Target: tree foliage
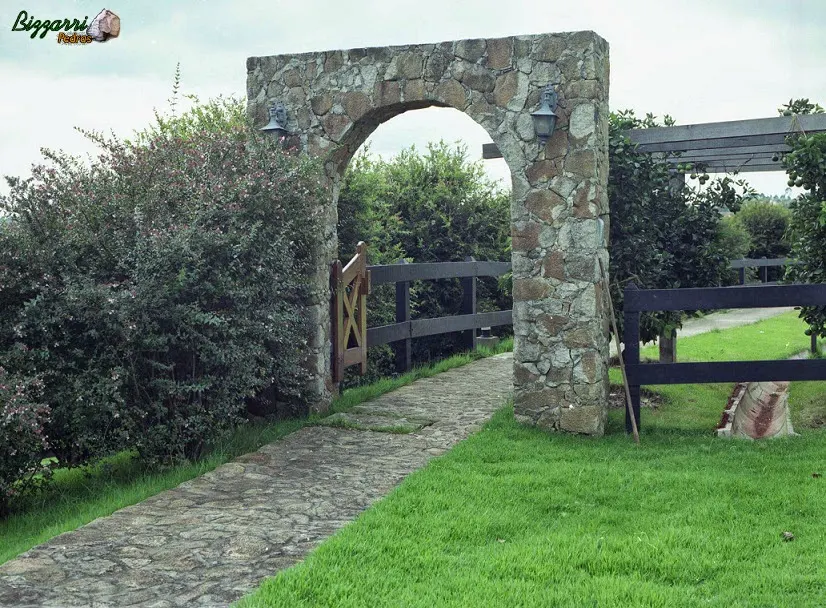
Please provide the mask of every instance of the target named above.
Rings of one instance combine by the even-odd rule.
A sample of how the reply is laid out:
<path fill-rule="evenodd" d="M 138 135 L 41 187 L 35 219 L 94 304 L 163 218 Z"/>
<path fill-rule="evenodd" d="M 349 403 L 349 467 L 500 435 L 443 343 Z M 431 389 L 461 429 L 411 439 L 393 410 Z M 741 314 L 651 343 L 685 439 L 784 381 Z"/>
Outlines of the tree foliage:
<path fill-rule="evenodd" d="M 809 134 L 797 132 L 786 138 L 791 150 L 783 157 L 783 165 L 789 176 L 789 181 L 804 188 L 805 192 L 790 204 L 791 218 L 790 224 L 791 257 L 799 261 L 800 265 L 790 266 L 786 272 L 786 278 L 792 281 L 808 283 L 826 283 L 826 133 Z M 826 307 L 804 307 L 801 311 L 801 317 L 811 326 L 807 333 L 813 332 L 820 336 L 826 336 Z M 781 113 L 823 113 L 823 108 L 807 99 L 793 100 L 779 109 Z"/>
<path fill-rule="evenodd" d="M 719 207 L 730 206 L 737 207 L 747 190 L 727 176 L 716 180 L 702 190 L 686 186 L 681 175 L 675 177 L 669 170 L 669 163 L 651 154 L 640 153 L 624 133 L 628 129 L 674 125 L 673 119 L 666 115 L 661 124 L 651 113 L 641 119 L 631 111 L 611 113 L 609 125 L 609 147 L 610 257 L 611 293 L 616 310 L 622 310 L 622 288 L 632 280 L 641 288 L 671 288 L 719 285 L 730 279 L 728 264 L 733 252 L 726 250 L 726 234 L 720 227 Z M 641 335 L 643 342 L 651 341 L 679 326 L 682 318 L 679 312 L 641 315 Z M 705 176 L 697 176 L 705 184 Z"/>
<path fill-rule="evenodd" d="M 747 231 L 751 239 L 752 244 L 747 253 L 749 258 L 758 258 L 762 257 L 773 258 L 785 257 L 789 252 L 790 247 L 787 237 L 787 232 L 791 215 L 790 211 L 786 207 L 764 200 L 756 199 L 744 203 L 741 209 L 736 215 L 737 220 Z"/>

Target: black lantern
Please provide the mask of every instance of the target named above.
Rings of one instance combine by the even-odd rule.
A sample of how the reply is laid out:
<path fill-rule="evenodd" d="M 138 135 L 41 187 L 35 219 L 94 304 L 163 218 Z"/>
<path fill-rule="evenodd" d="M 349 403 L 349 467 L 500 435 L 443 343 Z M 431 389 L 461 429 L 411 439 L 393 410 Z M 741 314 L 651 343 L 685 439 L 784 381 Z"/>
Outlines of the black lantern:
<path fill-rule="evenodd" d="M 535 132 L 540 142 L 540 146 L 544 146 L 553 133 L 556 124 L 557 116 L 554 111 L 557 107 L 558 97 L 552 84 L 548 84 L 542 92 L 540 100 L 540 106 L 536 111 L 531 114 L 534 124 Z"/>
<path fill-rule="evenodd" d="M 261 128 L 261 131 L 272 133 L 275 137 L 280 138 L 289 134 L 286 128 L 287 116 L 285 107 L 283 103 L 278 102 L 269 108 L 269 120 L 268 124 Z"/>

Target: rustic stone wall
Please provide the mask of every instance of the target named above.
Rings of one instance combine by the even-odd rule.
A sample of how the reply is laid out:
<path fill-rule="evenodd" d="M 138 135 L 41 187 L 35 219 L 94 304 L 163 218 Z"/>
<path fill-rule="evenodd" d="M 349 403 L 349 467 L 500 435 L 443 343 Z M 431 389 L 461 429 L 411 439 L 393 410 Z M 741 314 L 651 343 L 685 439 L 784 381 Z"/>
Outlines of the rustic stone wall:
<path fill-rule="evenodd" d="M 503 154 L 512 174 L 512 218 L 514 293 L 514 392 L 516 416 L 521 420 L 546 428 L 602 435 L 607 401 L 607 325 L 603 309 L 597 255 L 607 264 L 607 138 L 609 63 L 607 42 L 592 32 L 576 32 L 260 57 L 248 58 L 248 113 L 258 126 L 266 124 L 268 106 L 279 100 L 286 105 L 291 136 L 286 143 L 323 157 L 331 196 L 324 233 L 319 235 L 317 293 L 307 307 L 318 327 L 306 362 L 315 379 L 308 389 L 313 410 L 324 410 L 331 396 L 329 334 L 328 265 L 336 256 L 336 205 L 339 179 L 354 153 L 379 124 L 405 111 L 432 106 L 451 107 L 466 113 L 488 132 Z M 542 88 L 553 82 L 559 95 L 557 131 L 542 149 L 537 142 L 530 113 L 537 108 Z M 606 221 L 605 239 L 598 240 L 598 217 Z"/>

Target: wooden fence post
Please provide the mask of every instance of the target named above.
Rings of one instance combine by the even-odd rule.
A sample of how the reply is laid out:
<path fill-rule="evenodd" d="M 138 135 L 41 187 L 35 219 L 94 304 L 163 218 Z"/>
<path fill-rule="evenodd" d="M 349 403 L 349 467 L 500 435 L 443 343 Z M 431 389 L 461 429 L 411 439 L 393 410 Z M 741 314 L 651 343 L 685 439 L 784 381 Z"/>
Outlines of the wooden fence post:
<path fill-rule="evenodd" d="M 333 262 L 331 269 L 331 282 L 333 289 L 332 308 L 331 312 L 332 322 L 332 348 L 333 380 L 337 385 L 343 380 L 343 357 L 342 352 L 343 348 L 340 344 L 340 334 L 342 330 L 344 311 L 342 281 L 342 262 L 338 259 Z"/>
<path fill-rule="evenodd" d="M 463 277 L 461 281 L 463 289 L 463 298 L 461 310 L 461 314 L 476 314 L 477 294 L 476 276 L 470 277 Z M 462 332 L 463 336 L 462 340 L 468 350 L 472 351 L 476 349 L 476 328 Z M 465 258 L 465 262 L 472 262 L 476 261 L 472 255 Z"/>
<path fill-rule="evenodd" d="M 745 285 L 746 283 L 746 270 L 745 266 L 739 268 L 739 277 L 740 285 Z"/>
<path fill-rule="evenodd" d="M 371 273 L 367 268 L 367 245 L 363 242 L 359 242 L 357 246 L 357 254 L 361 256 L 360 271 L 363 278 L 359 288 L 358 307 L 359 305 L 359 322 L 357 331 L 361 337 L 360 350 L 361 357 L 360 366 L 360 374 L 364 376 L 367 372 L 367 359 L 368 349 L 366 336 L 367 324 L 367 297 L 370 292 Z"/>
<path fill-rule="evenodd" d="M 628 366 L 635 366 L 640 364 L 640 351 L 639 347 L 640 339 L 639 331 L 640 327 L 640 311 L 629 310 L 627 296 L 629 291 L 638 289 L 636 285 L 632 282 L 625 288 L 624 307 L 623 356 L 626 367 L 626 376 L 628 376 Z M 633 414 L 637 429 L 640 430 L 640 385 L 632 383 L 629 377 L 629 389 L 632 405 Z M 633 427 L 630 415 L 626 407 L 626 434 L 633 433 Z"/>
<path fill-rule="evenodd" d="M 820 351 L 818 351 L 818 346 L 817 341 L 818 337 L 816 333 L 813 332 L 811 335 L 810 344 L 810 349 L 812 354 L 816 354 Z"/>
<path fill-rule="evenodd" d="M 396 323 L 406 322 L 410 321 L 410 281 L 396 282 L 395 286 L 396 292 Z M 395 365 L 397 373 L 404 373 L 410 370 L 412 366 L 412 341 L 409 336 L 406 339 L 396 342 L 393 347 L 395 354 Z M 396 263 L 401 264 L 408 264 L 407 260 L 401 259 Z"/>
<path fill-rule="evenodd" d="M 760 269 L 760 277 L 762 282 L 764 283 L 768 282 L 768 266 L 763 265 Z M 767 260 L 766 256 L 762 256 L 761 259 L 763 260 Z"/>

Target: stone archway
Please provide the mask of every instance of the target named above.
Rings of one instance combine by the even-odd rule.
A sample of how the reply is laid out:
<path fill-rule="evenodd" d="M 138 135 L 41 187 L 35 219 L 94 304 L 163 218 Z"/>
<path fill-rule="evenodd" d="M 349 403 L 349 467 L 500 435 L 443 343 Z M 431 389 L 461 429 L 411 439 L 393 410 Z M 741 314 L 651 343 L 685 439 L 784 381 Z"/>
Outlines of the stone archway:
<path fill-rule="evenodd" d="M 328 267 L 336 255 L 336 214 L 339 178 L 355 152 L 378 125 L 405 111 L 433 106 L 451 107 L 464 112 L 488 132 L 501 151 L 512 175 L 512 228 L 514 291 L 514 411 L 520 420 L 547 428 L 598 435 L 603 434 L 607 403 L 607 324 L 602 302 L 597 255 L 607 264 L 607 229 L 601 242 L 598 236 L 598 217 L 608 222 L 607 180 L 608 96 L 609 68 L 607 43 L 595 33 L 587 31 L 388 47 L 368 48 L 249 58 L 247 64 L 248 113 L 258 126 L 266 124 L 268 107 L 277 101 L 285 104 L 292 141 L 311 154 L 323 156 L 331 197 L 316 255 L 316 294 L 307 309 L 317 329 L 309 342 L 306 364 L 314 380 L 307 389 L 312 411 L 323 411 L 331 402 Z M 557 130 L 542 149 L 535 136 L 530 113 L 538 106 L 541 89 L 553 83 L 559 95 Z"/>

